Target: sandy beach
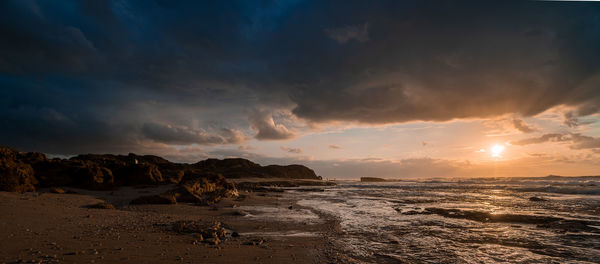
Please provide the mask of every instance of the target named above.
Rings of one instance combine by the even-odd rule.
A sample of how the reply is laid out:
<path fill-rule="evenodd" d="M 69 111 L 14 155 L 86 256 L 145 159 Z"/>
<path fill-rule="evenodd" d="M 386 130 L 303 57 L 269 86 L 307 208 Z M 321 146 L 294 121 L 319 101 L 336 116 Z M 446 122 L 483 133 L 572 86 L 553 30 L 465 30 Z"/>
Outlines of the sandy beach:
<path fill-rule="evenodd" d="M 226 198 L 212 206 L 200 206 L 189 204 L 155 205 L 127 205 L 130 200 L 141 195 L 160 193 L 173 186 L 165 186 L 147 188 L 122 187 L 113 191 L 93 191 L 71 188 L 64 189 L 76 193 L 52 194 L 45 189 L 32 193 L 18 193 L 0 192 L 0 263 L 112 263 L 116 262 L 131 263 L 325 263 L 337 259 L 326 238 L 338 229 L 336 221 L 323 216 L 315 218 L 313 216 L 302 218 L 305 209 L 295 204 L 294 201 L 275 192 L 242 192 L 239 198 Z M 188 223 L 202 227 L 209 227 L 219 222 L 228 233 L 216 245 L 211 241 L 199 239 L 198 234 L 190 231 L 175 230 L 178 223 Z M 86 206 L 105 202 L 115 205 L 116 209 L 93 209 Z M 268 213 L 292 216 L 284 219 L 268 217 Z"/>

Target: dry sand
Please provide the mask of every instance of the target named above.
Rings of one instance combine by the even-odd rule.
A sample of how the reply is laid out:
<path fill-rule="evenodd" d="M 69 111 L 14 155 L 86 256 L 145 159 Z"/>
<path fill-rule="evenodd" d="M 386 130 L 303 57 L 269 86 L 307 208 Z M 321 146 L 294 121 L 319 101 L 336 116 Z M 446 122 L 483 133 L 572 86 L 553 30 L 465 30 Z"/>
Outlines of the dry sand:
<path fill-rule="evenodd" d="M 293 214 L 295 210 L 305 210 L 295 205 L 293 200 L 283 198 L 277 193 L 245 193 L 245 199 L 224 199 L 215 207 L 184 204 L 166 205 L 144 205 L 128 206 L 131 199 L 144 195 L 163 192 L 173 186 L 163 186 L 151 188 L 122 188 L 116 191 L 91 191 L 69 188 L 78 194 L 31 193 L 16 193 L 0 192 L 0 263 L 26 262 L 31 263 L 239 263 L 316 263 L 339 262 L 328 240 L 338 229 L 336 221 L 322 216 L 317 221 L 280 221 L 275 218 L 248 217 L 240 208 L 252 208 L 256 206 L 266 206 L 280 210 L 284 208 Z M 215 221 L 221 222 L 228 230 L 238 232 L 240 237 L 229 237 L 216 246 L 198 241 L 196 235 L 176 232 L 172 229 L 173 222 L 192 219 L 209 225 Z M 105 201 L 114 204 L 118 209 L 89 209 L 84 206 Z M 252 246 L 252 241 L 260 241 L 261 237 L 265 242 Z"/>

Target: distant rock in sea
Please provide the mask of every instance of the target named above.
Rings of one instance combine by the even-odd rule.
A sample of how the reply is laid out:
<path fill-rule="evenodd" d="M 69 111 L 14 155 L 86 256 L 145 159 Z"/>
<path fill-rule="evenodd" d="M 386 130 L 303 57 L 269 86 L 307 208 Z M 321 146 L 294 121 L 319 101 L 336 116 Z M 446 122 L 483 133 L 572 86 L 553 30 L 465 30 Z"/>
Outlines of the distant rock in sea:
<path fill-rule="evenodd" d="M 385 182 L 389 180 L 387 180 L 382 178 L 370 177 L 361 177 L 360 180 L 362 182 Z"/>

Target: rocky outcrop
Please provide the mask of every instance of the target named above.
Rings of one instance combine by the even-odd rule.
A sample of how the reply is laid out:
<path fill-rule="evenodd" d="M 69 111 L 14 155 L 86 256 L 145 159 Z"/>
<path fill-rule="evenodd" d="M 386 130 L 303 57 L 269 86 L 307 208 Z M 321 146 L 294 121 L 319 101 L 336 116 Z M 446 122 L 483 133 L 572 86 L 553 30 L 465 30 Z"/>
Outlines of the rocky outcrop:
<path fill-rule="evenodd" d="M 152 204 L 175 204 L 176 202 L 175 196 L 167 193 L 168 194 L 154 195 L 142 196 L 135 199 L 130 202 L 131 205 Z"/>
<path fill-rule="evenodd" d="M 288 165 L 284 166 L 278 165 L 270 165 L 263 167 L 263 171 L 270 177 L 284 178 L 297 179 L 312 179 L 321 180 L 322 178 L 316 175 L 314 171 L 305 166 L 301 165 Z"/>
<path fill-rule="evenodd" d="M 205 224 L 197 221 L 177 221 L 172 224 L 172 230 L 178 233 L 185 234 L 191 234 L 195 235 L 196 241 L 206 243 L 212 245 L 217 245 L 228 236 L 228 230 L 219 222 L 215 222 L 210 225 Z"/>
<path fill-rule="evenodd" d="M 163 183 L 164 181 L 162 174 L 156 165 L 149 163 L 139 163 L 137 164 L 132 164 L 118 171 L 119 175 L 117 179 L 122 182 L 123 185 L 150 185 Z"/>
<path fill-rule="evenodd" d="M 236 197 L 239 195 L 234 183 L 225 181 L 227 180 L 221 174 L 207 173 L 203 173 L 192 171 L 187 171 L 184 175 L 182 180 L 179 185 L 179 187 L 171 191 L 175 198 L 178 202 L 191 203 L 203 205 L 214 204 L 224 197 Z"/>
<path fill-rule="evenodd" d="M 443 208 L 425 208 L 425 212 L 431 213 L 450 218 L 458 218 L 482 222 L 509 223 L 519 223 L 536 224 L 547 223 L 557 221 L 562 219 L 556 217 L 536 215 L 505 214 L 492 214 L 488 212 L 479 211 L 471 210 L 449 209 Z"/>
<path fill-rule="evenodd" d="M 176 188 L 159 195 L 142 196 L 131 201 L 130 205 L 149 204 L 173 204 L 178 202 L 185 203 L 192 203 L 198 205 L 208 205 L 216 203 L 224 197 L 236 197 L 239 195 L 235 184 L 227 181 L 221 174 L 205 173 L 189 170 L 183 172 L 182 179 Z"/>
<path fill-rule="evenodd" d="M 190 165 L 193 169 L 206 172 L 219 173 L 228 178 L 278 178 L 301 179 L 308 179 L 321 180 L 322 178 L 316 175 L 314 171 L 302 165 L 285 165 L 287 166 L 274 165 L 262 166 L 245 159 L 237 158 L 232 159 L 225 159 L 221 160 L 215 159 L 209 159 Z"/>
<path fill-rule="evenodd" d="M 139 185 L 141 181 L 147 184 L 156 184 L 165 182 L 178 183 L 183 179 L 183 173 L 187 171 L 192 171 L 202 173 L 222 174 L 226 178 L 248 178 L 252 177 L 261 178 L 279 178 L 302 179 L 322 179 L 313 172 L 313 170 L 301 165 L 292 165 L 282 166 L 276 165 L 262 166 L 245 159 L 237 158 L 218 160 L 220 159 L 208 159 L 192 164 L 173 163 L 160 157 L 149 155 L 142 156 L 133 154 L 126 155 L 105 155 L 88 154 L 76 156 L 70 160 L 81 160 L 93 162 L 109 169 L 113 172 L 116 182 L 126 185 L 130 185 L 133 181 Z"/>
<path fill-rule="evenodd" d="M 14 192 L 25 192 L 36 191 L 35 187 L 38 183 L 34 175 L 34 171 L 30 165 L 23 162 L 18 159 L 19 153 L 9 148 L 0 148 L 0 190 Z"/>
<path fill-rule="evenodd" d="M 114 182 L 118 185 L 148 185 L 159 184 L 165 182 L 161 172 L 157 165 L 138 159 L 138 156 L 131 154 L 127 156 L 119 155 L 102 155 L 89 154 L 85 155 L 80 155 L 70 159 L 72 161 L 77 161 L 90 162 L 106 168 L 111 171 L 114 177 Z"/>
<path fill-rule="evenodd" d="M 262 166 L 245 159 L 209 159 L 192 164 L 173 163 L 158 156 L 129 154 L 125 155 L 103 155 L 91 154 L 79 155 L 69 159 L 48 159 L 44 154 L 32 152 L 26 153 L 16 151 L 9 148 L 0 148 L 0 180 L 1 190 L 12 191 L 35 191 L 36 187 L 50 187 L 69 186 L 97 190 L 110 189 L 119 186 L 153 185 L 169 183 L 178 184 L 178 188 L 170 192 L 177 201 L 204 204 L 210 204 L 216 202 L 222 197 L 237 196 L 236 186 L 226 181 L 226 178 L 277 178 L 313 180 L 320 180 L 313 170 L 301 165 L 294 165 L 282 166 L 276 165 Z M 160 197 L 146 197 L 135 202 L 144 203 L 164 203 L 171 202 L 170 198 Z"/>
<path fill-rule="evenodd" d="M 72 160 L 46 160 L 32 164 L 35 171 L 37 179 L 39 180 L 42 187 L 69 186 L 73 186 L 88 189 L 100 190 L 105 189 L 111 189 L 114 185 L 114 177 L 111 170 L 88 161 Z"/>
<path fill-rule="evenodd" d="M 362 182 L 386 182 L 387 180 L 382 178 L 370 177 L 361 177 L 360 180 Z"/>
<path fill-rule="evenodd" d="M 93 209 L 111 209 L 113 210 L 117 208 L 113 205 L 109 203 L 100 202 L 102 203 L 93 204 L 85 206 L 86 208 Z"/>

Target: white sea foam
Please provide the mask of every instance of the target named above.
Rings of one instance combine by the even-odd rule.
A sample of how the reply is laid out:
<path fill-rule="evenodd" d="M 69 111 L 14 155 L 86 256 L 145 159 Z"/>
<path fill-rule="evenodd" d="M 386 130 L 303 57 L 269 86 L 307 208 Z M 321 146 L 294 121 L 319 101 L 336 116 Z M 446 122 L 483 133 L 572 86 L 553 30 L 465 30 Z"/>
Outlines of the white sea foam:
<path fill-rule="evenodd" d="M 241 206 L 236 209 L 246 213 L 244 217 L 256 219 L 263 219 L 272 221 L 295 222 L 313 223 L 321 221 L 318 215 L 309 210 L 305 209 L 297 209 L 291 210 L 285 207 L 271 206 Z"/>

